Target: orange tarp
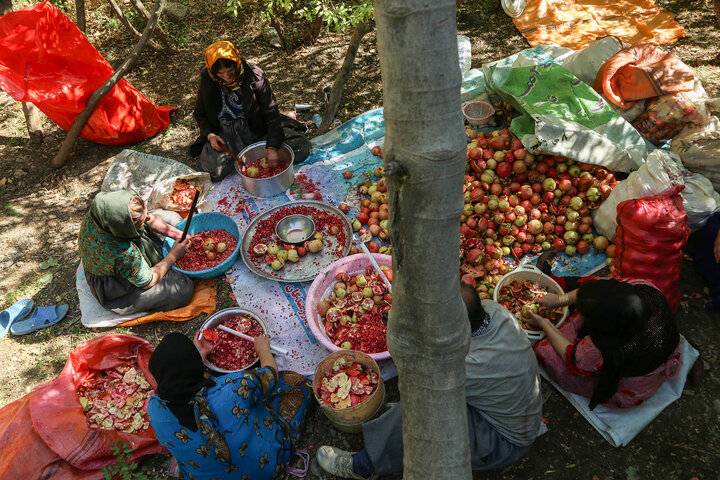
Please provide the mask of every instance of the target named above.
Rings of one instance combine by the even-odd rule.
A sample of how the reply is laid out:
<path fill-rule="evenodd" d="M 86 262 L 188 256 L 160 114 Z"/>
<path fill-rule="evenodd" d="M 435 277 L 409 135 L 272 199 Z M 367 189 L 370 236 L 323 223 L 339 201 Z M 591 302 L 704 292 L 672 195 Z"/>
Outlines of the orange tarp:
<path fill-rule="evenodd" d="M 157 312 L 149 314 L 145 316 L 129 320 L 116 326 L 121 327 L 133 326 L 158 321 L 183 321 L 191 319 L 204 313 L 210 315 L 215 312 L 216 306 L 216 289 L 212 279 L 195 281 L 195 289 L 190 302 L 187 306 L 165 312 Z"/>
<path fill-rule="evenodd" d="M 514 20 L 515 25 L 531 46 L 552 42 L 562 46 L 577 50 L 584 48 L 600 38 L 611 35 L 631 44 L 642 42 L 661 44 L 669 43 L 686 36 L 686 31 L 675 20 L 672 14 L 657 6 L 653 0 L 527 0 L 526 7 L 522 15 Z"/>

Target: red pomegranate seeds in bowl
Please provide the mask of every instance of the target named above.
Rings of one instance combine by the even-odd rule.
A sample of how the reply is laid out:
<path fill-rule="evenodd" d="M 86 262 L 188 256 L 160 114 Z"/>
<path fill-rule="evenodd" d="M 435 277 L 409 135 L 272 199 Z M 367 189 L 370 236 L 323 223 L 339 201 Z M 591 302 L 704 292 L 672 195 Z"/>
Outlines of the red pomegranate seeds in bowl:
<path fill-rule="evenodd" d="M 205 365 L 213 371 L 224 374 L 244 370 L 253 366 L 258 360 L 253 343 L 218 328 L 219 324 L 253 337 L 267 333 L 267 329 L 263 321 L 255 312 L 239 307 L 233 307 L 219 311 L 212 315 L 206 320 L 201 328 L 202 334 L 207 338 L 217 336 L 217 340 L 205 361 Z"/>
<path fill-rule="evenodd" d="M 193 278 L 213 278 L 221 275 L 235 263 L 240 252 L 239 238 L 240 234 L 238 226 L 232 218 L 224 214 L 216 212 L 200 213 L 193 216 L 188 234 L 198 237 L 203 241 L 194 242 L 188 252 L 171 267 Z M 167 255 L 176 240 L 166 237 L 163 246 L 163 255 Z M 184 230 L 186 219 L 175 226 L 180 230 Z"/>

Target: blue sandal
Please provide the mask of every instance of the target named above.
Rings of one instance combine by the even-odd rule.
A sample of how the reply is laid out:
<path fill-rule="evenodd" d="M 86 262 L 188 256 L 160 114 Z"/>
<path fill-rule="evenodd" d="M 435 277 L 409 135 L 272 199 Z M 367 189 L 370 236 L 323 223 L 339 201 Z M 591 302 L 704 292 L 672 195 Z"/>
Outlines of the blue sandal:
<path fill-rule="evenodd" d="M 38 307 L 28 319 L 14 323 L 10 329 L 11 333 L 15 335 L 22 335 L 30 333 L 43 328 L 51 326 L 59 322 L 65 316 L 69 309 L 68 305 L 64 305 L 57 306 Z"/>
<path fill-rule="evenodd" d="M 15 322 L 22 319 L 28 315 L 34 306 L 34 302 L 30 299 L 22 299 L 0 313 L 0 338 L 5 337 Z"/>

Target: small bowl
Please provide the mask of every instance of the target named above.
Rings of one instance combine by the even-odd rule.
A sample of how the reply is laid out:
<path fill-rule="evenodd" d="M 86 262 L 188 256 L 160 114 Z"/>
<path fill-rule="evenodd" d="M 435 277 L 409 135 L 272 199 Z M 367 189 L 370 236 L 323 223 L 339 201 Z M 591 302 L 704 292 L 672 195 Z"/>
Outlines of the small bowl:
<path fill-rule="evenodd" d="M 315 225 L 312 219 L 307 216 L 299 214 L 293 214 L 285 217 L 276 224 L 276 234 L 284 243 L 297 244 L 302 243 L 311 238 L 315 231 Z"/>
<path fill-rule="evenodd" d="M 216 312 L 207 318 L 200 329 L 200 331 L 217 327 L 217 325 L 221 324 L 231 317 L 241 315 L 251 317 L 259 323 L 266 334 L 268 333 L 266 325 L 260 316 L 249 310 L 239 307 L 230 307 Z M 256 361 L 243 369 L 237 370 L 227 370 L 216 366 L 207 360 L 204 360 L 204 364 L 210 369 L 218 373 L 224 374 L 247 370 L 257 363 L 257 358 Z"/>
<path fill-rule="evenodd" d="M 490 103 L 482 101 L 475 101 L 473 102 L 468 102 L 462 106 L 462 112 L 469 123 L 475 126 L 483 126 L 487 124 L 496 111 Z"/>

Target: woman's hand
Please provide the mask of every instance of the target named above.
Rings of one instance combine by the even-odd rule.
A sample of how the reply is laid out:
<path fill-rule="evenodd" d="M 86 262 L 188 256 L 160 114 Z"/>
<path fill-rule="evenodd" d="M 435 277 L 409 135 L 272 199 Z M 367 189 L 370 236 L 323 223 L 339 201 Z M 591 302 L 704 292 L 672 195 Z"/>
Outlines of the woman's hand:
<path fill-rule="evenodd" d="M 263 353 L 271 353 L 270 348 L 270 336 L 266 334 L 255 336 L 254 345 L 255 351 L 260 355 Z"/>
<path fill-rule="evenodd" d="M 539 328 L 543 328 L 543 324 L 546 320 L 546 319 L 528 309 L 527 313 L 531 316 L 522 318 L 528 324 Z"/>
<path fill-rule="evenodd" d="M 182 242 L 176 241 L 171 248 L 170 253 L 174 255 L 176 260 L 183 257 L 187 252 L 191 246 L 193 241 L 191 237 L 187 236 Z"/>
<path fill-rule="evenodd" d="M 266 153 L 266 159 L 269 167 L 272 168 L 276 168 L 279 164 L 279 156 L 276 150 L 272 148 L 267 148 Z"/>
<path fill-rule="evenodd" d="M 214 344 L 206 339 L 202 333 L 202 330 L 198 330 L 195 334 L 193 338 L 193 343 L 197 349 L 201 356 L 204 361 L 207 356 L 213 348 Z"/>
<path fill-rule="evenodd" d="M 226 143 L 220 136 L 212 133 L 210 134 L 209 134 L 207 138 L 210 143 L 211 147 L 212 148 L 217 151 L 223 151 L 223 147 L 225 147 Z"/>
<path fill-rule="evenodd" d="M 539 305 L 548 309 L 552 309 L 557 308 L 560 304 L 559 295 L 552 293 L 548 293 L 537 299 L 537 303 L 541 304 Z"/>

